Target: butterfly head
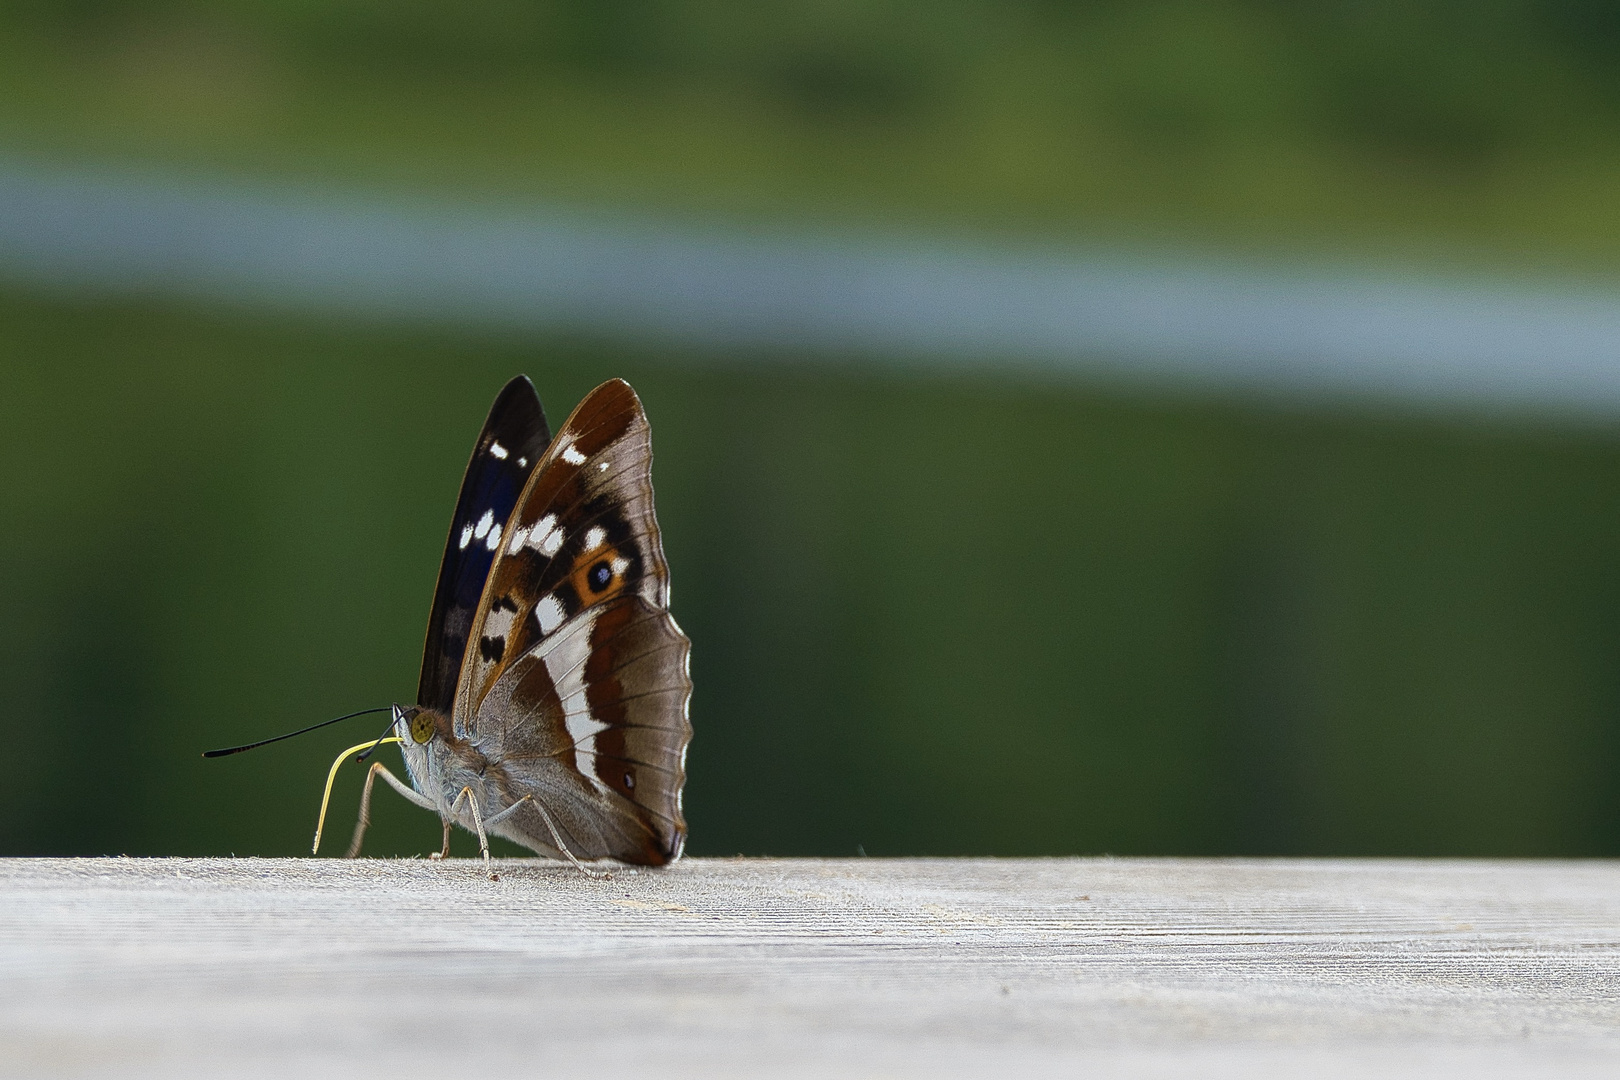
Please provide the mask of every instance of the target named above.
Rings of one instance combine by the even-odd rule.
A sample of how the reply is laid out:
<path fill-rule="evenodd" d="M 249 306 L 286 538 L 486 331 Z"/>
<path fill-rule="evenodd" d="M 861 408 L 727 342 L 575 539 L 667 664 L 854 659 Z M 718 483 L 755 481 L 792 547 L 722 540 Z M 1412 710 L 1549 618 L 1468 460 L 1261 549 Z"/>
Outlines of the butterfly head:
<path fill-rule="evenodd" d="M 432 711 L 416 706 L 402 706 L 397 704 L 393 706 L 394 726 L 396 735 L 408 744 L 421 745 L 431 742 L 437 733 L 436 715 Z"/>

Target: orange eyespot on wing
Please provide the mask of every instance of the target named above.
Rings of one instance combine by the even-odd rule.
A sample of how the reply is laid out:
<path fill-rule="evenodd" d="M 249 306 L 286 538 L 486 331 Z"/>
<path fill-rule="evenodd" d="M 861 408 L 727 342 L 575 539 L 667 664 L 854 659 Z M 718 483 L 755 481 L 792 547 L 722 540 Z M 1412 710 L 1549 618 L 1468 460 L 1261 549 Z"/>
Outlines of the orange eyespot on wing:
<path fill-rule="evenodd" d="M 583 552 L 576 560 L 566 580 L 583 607 L 606 602 L 623 593 L 628 580 L 627 573 L 632 564 L 618 549 L 604 545 L 592 550 Z"/>

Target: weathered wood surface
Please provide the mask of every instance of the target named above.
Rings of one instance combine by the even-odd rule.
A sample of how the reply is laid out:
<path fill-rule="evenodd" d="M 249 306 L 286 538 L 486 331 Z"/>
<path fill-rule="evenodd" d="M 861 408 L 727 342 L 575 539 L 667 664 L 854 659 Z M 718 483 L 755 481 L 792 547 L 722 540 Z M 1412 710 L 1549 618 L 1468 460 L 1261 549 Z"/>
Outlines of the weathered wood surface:
<path fill-rule="evenodd" d="M 493 883 L 471 862 L 209 859 L 0 860 L 0 1074 L 8 1076 L 960 1076 L 1620 1076 L 1620 863 L 1232 860 L 687 860 L 672 869 L 587 880 L 563 865 L 506 859 Z"/>

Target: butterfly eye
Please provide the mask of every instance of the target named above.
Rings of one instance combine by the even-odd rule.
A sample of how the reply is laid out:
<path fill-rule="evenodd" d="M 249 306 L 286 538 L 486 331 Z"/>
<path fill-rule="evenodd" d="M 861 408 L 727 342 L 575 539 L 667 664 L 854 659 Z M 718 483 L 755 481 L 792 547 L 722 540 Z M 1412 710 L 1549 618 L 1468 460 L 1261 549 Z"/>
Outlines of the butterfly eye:
<path fill-rule="evenodd" d="M 593 590 L 598 591 L 605 589 L 612 579 L 613 573 L 607 562 L 599 562 L 589 570 L 588 580 Z"/>
<path fill-rule="evenodd" d="M 430 716 L 425 712 L 419 712 L 409 720 L 409 730 L 414 741 L 418 744 L 424 744 L 431 740 L 434 734 L 434 725 Z"/>

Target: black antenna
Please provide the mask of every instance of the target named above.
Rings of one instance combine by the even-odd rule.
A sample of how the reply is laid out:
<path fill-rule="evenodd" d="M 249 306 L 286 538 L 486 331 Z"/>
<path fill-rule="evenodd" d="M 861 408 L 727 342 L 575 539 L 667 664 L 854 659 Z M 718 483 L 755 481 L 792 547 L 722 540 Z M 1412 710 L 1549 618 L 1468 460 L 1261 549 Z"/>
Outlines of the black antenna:
<path fill-rule="evenodd" d="M 248 744 L 229 748 L 206 751 L 201 755 L 207 758 L 217 758 L 242 752 L 287 739 L 355 717 L 391 710 L 391 706 L 357 711 L 292 732 L 271 738 Z"/>
<path fill-rule="evenodd" d="M 373 743 L 362 753 L 355 758 L 357 764 L 363 764 L 382 744 L 382 739 L 387 737 L 388 734 L 399 720 L 400 710 L 395 706 L 388 725 L 379 736 L 377 741 Z"/>

